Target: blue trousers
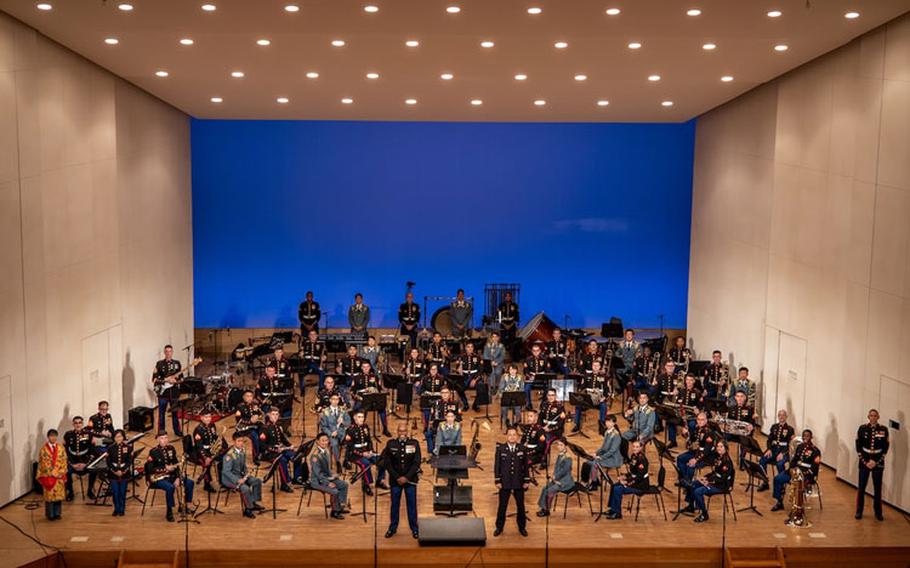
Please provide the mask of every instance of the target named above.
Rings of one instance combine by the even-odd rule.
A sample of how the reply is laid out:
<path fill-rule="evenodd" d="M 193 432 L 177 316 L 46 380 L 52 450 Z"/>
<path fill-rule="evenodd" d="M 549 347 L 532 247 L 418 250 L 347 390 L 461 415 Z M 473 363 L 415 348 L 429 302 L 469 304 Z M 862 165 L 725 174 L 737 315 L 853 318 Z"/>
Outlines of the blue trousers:
<path fill-rule="evenodd" d="M 607 411 L 606 404 L 602 402 L 597 406 L 599 413 L 599 419 L 601 423 L 605 421 Z M 582 409 L 580 406 L 576 406 L 575 411 L 575 423 L 579 428 L 582 420 Z"/>
<path fill-rule="evenodd" d="M 165 430 L 165 416 L 167 412 L 169 404 L 172 401 L 167 397 L 158 397 L 158 430 Z M 172 423 L 174 433 L 179 436 L 182 435 L 180 423 L 176 414 L 172 409 L 171 413 Z"/>
<path fill-rule="evenodd" d="M 784 471 L 784 464 L 786 463 L 788 455 L 786 451 L 776 450 L 778 451 L 773 451 L 771 456 L 762 456 L 758 462 L 763 470 L 767 471 L 766 467 L 770 463 L 775 463 L 777 471 L 777 473 Z"/>
<path fill-rule="evenodd" d="M 402 492 L 405 496 L 406 508 L 409 528 L 414 532 L 418 531 L 417 499 L 416 486 L 409 483 L 403 486 L 394 483 L 391 487 L 391 505 L 389 531 L 396 531 L 399 524 L 400 507 Z"/>
<path fill-rule="evenodd" d="M 622 501 L 625 494 L 641 495 L 642 491 L 633 487 L 624 485 L 620 483 L 615 483 L 612 487 L 608 503 L 609 503 L 609 510 L 617 514 L 622 514 Z"/>
<path fill-rule="evenodd" d="M 112 477 L 110 481 L 110 490 L 113 502 L 114 512 L 121 513 L 125 512 L 128 481 L 126 478 L 120 478 Z"/>
<path fill-rule="evenodd" d="M 695 452 L 687 451 L 677 456 L 676 464 L 679 469 L 682 476 L 682 481 L 691 482 L 694 477 L 698 462 L 692 468 L 688 464 L 689 460 L 695 457 Z"/>
<path fill-rule="evenodd" d="M 326 374 L 324 370 L 320 368 L 319 363 L 311 362 L 305 365 L 303 371 L 300 373 L 299 380 L 300 391 L 303 395 L 305 386 L 305 376 L 311 374 L 316 374 L 318 377 L 318 388 L 321 389 L 324 387 L 324 382 Z"/>
<path fill-rule="evenodd" d="M 169 479 L 165 479 L 155 482 L 152 486 L 153 488 L 162 490 L 165 492 L 167 505 L 168 509 L 172 509 L 175 503 L 174 496 L 176 488 L 174 484 Z M 193 498 L 194 481 L 187 478 L 183 478 L 184 492 L 184 499 L 185 503 L 191 503 Z"/>
<path fill-rule="evenodd" d="M 428 455 L 432 456 L 434 451 L 435 445 L 435 435 L 434 431 L 432 427 L 432 423 L 430 423 L 424 433 L 425 435 Z"/>
<path fill-rule="evenodd" d="M 533 381 L 526 381 L 524 385 L 524 391 L 526 395 L 526 409 L 532 409 L 532 397 Z"/>
<path fill-rule="evenodd" d="M 724 492 L 720 489 L 710 485 L 697 484 L 687 492 L 686 499 L 688 503 L 693 505 L 702 512 L 706 512 L 706 508 L 705 497 L 722 493 Z"/>
<path fill-rule="evenodd" d="M 365 471 L 365 473 L 362 478 L 364 483 L 368 485 L 373 485 L 372 466 L 378 462 L 379 456 L 375 455 L 368 457 L 360 457 L 352 462 Z M 383 482 L 385 475 L 385 471 L 384 467 L 380 466 L 378 468 L 378 482 Z"/>
<path fill-rule="evenodd" d="M 786 486 L 790 482 L 791 478 L 789 471 L 785 469 L 773 477 L 773 496 L 777 501 L 782 501 Z"/>
<path fill-rule="evenodd" d="M 260 449 L 259 428 L 255 427 L 248 430 L 246 432 L 247 437 L 250 439 L 252 448 L 252 455 L 254 460 L 258 460 Z"/>

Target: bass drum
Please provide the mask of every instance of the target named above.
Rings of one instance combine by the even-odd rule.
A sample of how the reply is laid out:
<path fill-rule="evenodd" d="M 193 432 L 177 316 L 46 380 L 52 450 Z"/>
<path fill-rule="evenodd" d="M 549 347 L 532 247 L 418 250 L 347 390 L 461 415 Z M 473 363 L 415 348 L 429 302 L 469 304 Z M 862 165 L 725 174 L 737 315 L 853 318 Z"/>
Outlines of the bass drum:
<path fill-rule="evenodd" d="M 454 327 L 449 306 L 443 306 L 435 311 L 432 315 L 430 325 L 433 331 L 439 333 L 444 337 L 452 337 Z"/>

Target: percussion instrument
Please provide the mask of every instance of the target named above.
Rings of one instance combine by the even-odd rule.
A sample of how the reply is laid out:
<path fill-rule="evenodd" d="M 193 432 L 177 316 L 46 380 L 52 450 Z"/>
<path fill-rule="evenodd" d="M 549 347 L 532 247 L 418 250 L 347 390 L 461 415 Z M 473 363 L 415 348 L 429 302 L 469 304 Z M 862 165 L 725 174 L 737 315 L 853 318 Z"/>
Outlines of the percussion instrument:
<path fill-rule="evenodd" d="M 454 326 L 451 314 L 451 309 L 449 305 L 441 307 L 434 312 L 431 318 L 430 326 L 434 332 L 440 333 L 443 337 L 452 336 L 453 334 Z"/>
<path fill-rule="evenodd" d="M 750 436 L 752 432 L 752 426 L 749 422 L 723 418 L 717 418 L 717 423 L 720 431 L 725 434 L 744 436 Z"/>

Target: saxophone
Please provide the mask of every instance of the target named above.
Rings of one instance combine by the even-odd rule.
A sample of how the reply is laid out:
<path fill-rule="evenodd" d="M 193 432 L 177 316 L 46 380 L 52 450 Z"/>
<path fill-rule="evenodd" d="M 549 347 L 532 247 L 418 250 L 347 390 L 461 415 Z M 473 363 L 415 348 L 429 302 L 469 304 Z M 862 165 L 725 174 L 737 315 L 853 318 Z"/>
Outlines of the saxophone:
<path fill-rule="evenodd" d="M 482 445 L 479 440 L 480 421 L 474 421 L 472 426 L 473 428 L 473 433 L 468 452 L 468 456 L 469 460 L 476 462 L 477 458 L 482 447 Z M 491 429 L 490 424 L 483 420 L 483 426 L 485 430 L 490 431 Z"/>
<path fill-rule="evenodd" d="M 812 526 L 806 517 L 805 508 L 805 476 L 800 468 L 794 466 L 791 470 L 791 482 L 788 484 L 786 496 L 790 504 L 790 508 L 788 518 L 785 522 L 786 525 L 796 528 L 807 528 Z"/>

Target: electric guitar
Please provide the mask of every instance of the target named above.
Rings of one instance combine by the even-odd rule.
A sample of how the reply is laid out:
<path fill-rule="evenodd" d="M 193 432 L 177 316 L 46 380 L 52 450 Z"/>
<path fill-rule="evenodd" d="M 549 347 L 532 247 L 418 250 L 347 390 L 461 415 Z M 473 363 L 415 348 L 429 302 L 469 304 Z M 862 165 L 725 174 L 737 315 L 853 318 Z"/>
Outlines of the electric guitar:
<path fill-rule="evenodd" d="M 184 370 L 180 370 L 180 371 L 162 378 L 158 378 L 153 381 L 153 387 L 157 396 L 161 396 L 172 387 L 181 383 L 185 378 L 180 376 L 183 374 Z M 201 363 L 203 359 L 201 357 L 197 357 L 190 362 L 188 369 L 193 367 Z"/>

